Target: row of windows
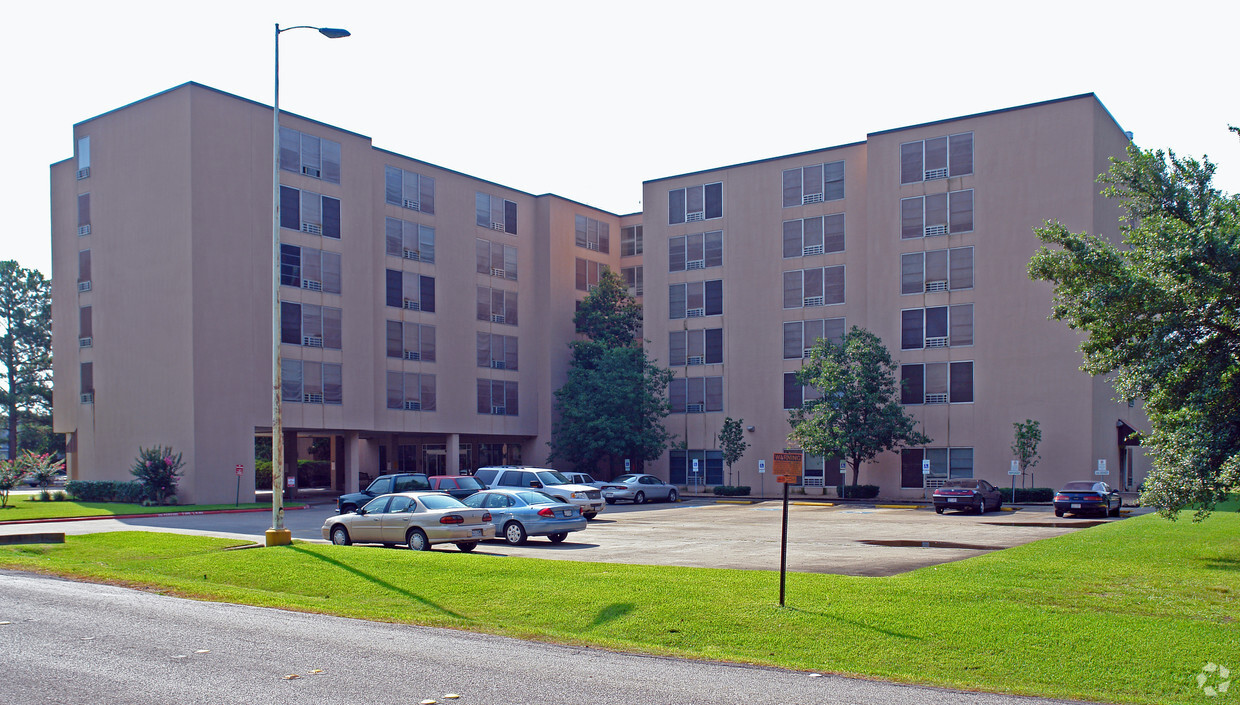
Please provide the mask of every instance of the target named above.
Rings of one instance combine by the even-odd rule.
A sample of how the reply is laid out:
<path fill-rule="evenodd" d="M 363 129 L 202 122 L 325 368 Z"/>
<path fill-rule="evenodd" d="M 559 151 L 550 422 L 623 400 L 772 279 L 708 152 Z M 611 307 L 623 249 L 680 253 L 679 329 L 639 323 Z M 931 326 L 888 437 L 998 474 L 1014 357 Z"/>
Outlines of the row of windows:
<path fill-rule="evenodd" d="M 673 320 L 723 314 L 722 280 L 710 280 L 702 282 L 692 282 L 669 285 L 669 318 Z"/>
<path fill-rule="evenodd" d="M 972 189 L 901 199 L 901 239 L 908 239 L 969 232 L 974 229 L 974 201 Z"/>
<path fill-rule="evenodd" d="M 391 409 L 400 409 L 412 411 L 436 411 L 436 378 L 433 374 L 387 370 L 386 375 L 386 408 Z"/>
<path fill-rule="evenodd" d="M 342 368 L 340 364 L 290 359 L 283 359 L 281 363 L 281 397 L 283 401 L 310 404 L 322 404 L 339 405 L 343 403 L 342 386 Z"/>
<path fill-rule="evenodd" d="M 635 256 L 643 253 L 643 226 L 637 225 L 635 226 L 627 226 L 621 228 L 621 256 Z"/>
<path fill-rule="evenodd" d="M 477 413 L 482 414 L 514 416 L 518 415 L 518 385 L 516 381 L 477 379 Z"/>
<path fill-rule="evenodd" d="M 723 363 L 723 345 L 722 328 L 672 331 L 669 336 L 669 366 L 674 367 L 679 366 Z"/>
<path fill-rule="evenodd" d="M 669 224 L 674 224 L 707 220 L 722 217 L 722 182 L 669 190 Z"/>
<path fill-rule="evenodd" d="M 901 350 L 966 346 L 974 343 L 973 303 L 956 305 L 909 309 L 901 311 Z"/>
<path fill-rule="evenodd" d="M 476 305 L 477 320 L 510 325 L 518 325 L 518 292 L 480 286 L 477 289 Z"/>
<path fill-rule="evenodd" d="M 840 304 L 845 302 L 845 265 L 835 265 L 826 267 L 787 271 L 783 272 L 783 305 L 784 309 Z"/>
<path fill-rule="evenodd" d="M 669 272 L 674 272 L 722 266 L 723 251 L 722 230 L 674 237 L 669 238 Z"/>
<path fill-rule="evenodd" d="M 386 357 L 431 362 L 436 361 L 436 330 L 434 325 L 389 320 L 385 322 L 386 336 Z"/>
<path fill-rule="evenodd" d="M 905 184 L 965 175 L 973 173 L 973 133 L 962 133 L 953 135 L 905 143 L 900 146 L 901 183 Z"/>
<path fill-rule="evenodd" d="M 385 203 L 424 213 L 435 214 L 435 178 L 391 166 L 385 166 Z"/>
<path fill-rule="evenodd" d="M 902 393 L 901 404 L 936 404 L 973 402 L 973 361 L 962 362 L 913 364 L 901 364 Z"/>
<path fill-rule="evenodd" d="M 672 379 L 669 384 L 668 395 L 671 413 L 703 413 L 723 411 L 723 376 L 709 376 Z"/>
<path fill-rule="evenodd" d="M 838 161 L 829 163 L 807 166 L 783 171 L 783 207 L 790 207 L 836 200 L 845 199 L 845 161 Z"/>
<path fill-rule="evenodd" d="M 429 226 L 389 217 L 385 221 L 385 251 L 387 255 L 418 261 L 431 263 L 435 262 L 435 229 Z"/>
<path fill-rule="evenodd" d="M 435 312 L 435 278 L 410 272 L 385 269 L 385 306 L 430 312 Z"/>
<path fill-rule="evenodd" d="M 925 480 L 970 479 L 974 477 L 974 449 L 970 447 L 960 447 L 944 448 L 905 448 L 901 450 L 901 488 L 922 488 Z M 930 475 L 922 475 L 922 460 L 930 460 Z"/>
<path fill-rule="evenodd" d="M 280 285 L 335 294 L 341 294 L 341 253 L 305 247 L 281 244 Z"/>
<path fill-rule="evenodd" d="M 841 213 L 831 215 L 784 221 L 783 226 L 783 258 L 790 258 L 845 251 L 845 216 Z"/>
<path fill-rule="evenodd" d="M 281 301 L 281 343 L 309 347 L 333 349 L 342 349 L 342 309 L 305 303 L 297 303 Z"/>
<path fill-rule="evenodd" d="M 341 145 L 336 142 L 300 132 L 291 128 L 280 127 L 279 157 L 280 169 L 298 173 L 332 183 L 339 184 L 341 175 Z"/>
<path fill-rule="evenodd" d="M 610 241 L 609 230 L 609 224 L 578 214 L 575 218 L 575 244 L 580 247 L 609 254 Z"/>
<path fill-rule="evenodd" d="M 280 227 L 337 239 L 341 238 L 341 212 L 339 199 L 282 185 L 280 189 Z"/>

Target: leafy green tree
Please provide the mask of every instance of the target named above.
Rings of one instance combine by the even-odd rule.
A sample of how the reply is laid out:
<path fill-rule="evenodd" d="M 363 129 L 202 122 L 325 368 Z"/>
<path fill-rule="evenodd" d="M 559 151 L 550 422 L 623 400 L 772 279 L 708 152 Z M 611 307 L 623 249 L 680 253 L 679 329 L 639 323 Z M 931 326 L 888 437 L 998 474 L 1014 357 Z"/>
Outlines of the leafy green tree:
<path fill-rule="evenodd" d="M 858 483 L 860 465 L 881 453 L 907 445 L 924 445 L 932 442 L 930 438 L 917 431 L 915 420 L 907 415 L 899 399 L 900 383 L 895 376 L 898 366 L 877 335 L 854 325 L 838 345 L 822 337 L 814 344 L 809 361 L 797 374 L 798 382 L 819 392 L 821 396 L 805 400 L 801 407 L 790 411 L 791 432 L 788 439 L 809 454 L 845 458 L 851 466 L 854 486 Z"/>
<path fill-rule="evenodd" d="M 175 494 L 178 481 L 183 474 L 181 470 L 184 465 L 181 453 L 173 453 L 173 447 L 155 446 L 151 448 L 142 448 L 130 472 L 144 485 L 149 498 L 160 504 L 162 504 Z"/>
<path fill-rule="evenodd" d="M 553 425 L 549 459 L 566 461 L 583 470 L 593 470 L 602 459 L 630 458 L 640 466 L 644 461 L 658 459 L 671 439 L 662 422 L 670 410 L 664 395 L 673 373 L 657 366 L 647 355 L 637 334 L 641 319 L 641 308 L 629 294 L 621 278 L 609 270 L 605 270 L 598 285 L 583 302 L 574 319 L 577 330 L 589 338 L 570 343 L 572 355 L 566 383 L 555 392 L 556 420 Z"/>
<path fill-rule="evenodd" d="M 1037 465 L 1041 458 L 1037 451 L 1042 438 L 1039 421 L 1028 419 L 1024 422 L 1014 422 L 1014 440 L 1011 449 L 1016 458 L 1021 475 L 1022 483 L 1022 489 L 1025 485 L 1025 476 L 1027 471 Z"/>
<path fill-rule="evenodd" d="M 1154 460 L 1140 500 L 1172 519 L 1180 509 L 1198 508 L 1196 519 L 1204 518 L 1230 492 L 1240 488 L 1240 199 L 1213 188 L 1215 166 L 1212 162 L 1130 147 L 1126 160 L 1113 159 L 1109 172 L 1099 177 L 1106 196 L 1117 201 L 1123 209 L 1122 246 L 1086 233 L 1073 233 L 1056 221 L 1034 230 L 1045 245 L 1030 261 L 1030 276 L 1055 285 L 1051 316 L 1088 335 L 1082 346 L 1085 372 L 1112 375 L 1120 399 L 1142 398 L 1153 432 L 1143 439 Z"/>
<path fill-rule="evenodd" d="M 24 439 L 18 434 L 24 419 L 51 413 L 51 303 L 50 282 L 39 271 L 22 268 L 15 260 L 0 261 L 0 381 L 4 386 L 0 390 L 0 404 L 7 416 L 9 444 L 8 455 L 10 460 L 15 459 Z"/>
<path fill-rule="evenodd" d="M 728 485 L 732 485 L 732 465 L 740 460 L 749 446 L 743 436 L 743 419 L 734 420 L 729 416 L 724 421 L 718 436 L 719 443 L 728 472 Z"/>

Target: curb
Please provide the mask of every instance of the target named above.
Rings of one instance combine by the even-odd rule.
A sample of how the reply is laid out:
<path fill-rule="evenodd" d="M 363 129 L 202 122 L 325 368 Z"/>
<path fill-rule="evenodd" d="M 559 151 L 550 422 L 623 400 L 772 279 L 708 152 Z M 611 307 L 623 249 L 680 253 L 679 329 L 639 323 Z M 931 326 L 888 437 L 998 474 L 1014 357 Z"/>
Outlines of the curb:
<path fill-rule="evenodd" d="M 888 504 L 876 504 L 874 508 L 901 509 L 917 509 L 924 508 L 923 505 Z"/>
<path fill-rule="evenodd" d="M 730 500 L 718 499 L 714 501 L 717 504 L 728 504 L 747 505 L 751 505 L 757 503 L 756 501 L 752 500 Z"/>
<path fill-rule="evenodd" d="M 833 503 L 823 502 L 794 501 L 793 501 L 789 504 L 796 506 L 832 507 L 837 506 Z"/>
<path fill-rule="evenodd" d="M 0 521 L 0 526 L 45 523 L 52 523 L 115 519 L 151 518 L 188 516 L 268 512 L 273 511 L 269 508 L 254 508 L 248 509 L 189 511 L 137 514 L 113 515 L 104 515 L 81 517 L 67 517 Z M 299 507 L 285 507 L 286 511 L 309 509 L 311 505 L 306 504 Z"/>

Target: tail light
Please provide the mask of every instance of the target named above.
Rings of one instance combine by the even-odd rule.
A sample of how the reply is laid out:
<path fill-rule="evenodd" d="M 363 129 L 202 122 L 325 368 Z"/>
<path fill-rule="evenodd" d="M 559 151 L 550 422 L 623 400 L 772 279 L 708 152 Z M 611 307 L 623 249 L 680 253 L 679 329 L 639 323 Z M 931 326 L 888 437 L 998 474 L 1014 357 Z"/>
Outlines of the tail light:
<path fill-rule="evenodd" d="M 549 507 L 545 507 L 536 512 L 540 516 L 549 518 L 553 518 L 555 514 L 553 510 Z"/>
<path fill-rule="evenodd" d="M 1064 502 L 1069 501 L 1069 496 L 1062 494 L 1058 494 L 1054 496 L 1054 501 L 1059 502 Z"/>
<path fill-rule="evenodd" d="M 464 524 L 464 519 L 462 516 L 454 514 L 450 514 L 442 517 L 439 521 L 442 524 Z"/>
<path fill-rule="evenodd" d="M 1100 495 L 1094 494 L 1083 495 L 1082 499 L 1086 501 L 1091 501 L 1098 502 L 1103 501 L 1104 498 Z"/>
<path fill-rule="evenodd" d="M 481 521 L 484 523 L 489 523 L 493 521 L 492 515 L 488 512 L 481 517 Z"/>

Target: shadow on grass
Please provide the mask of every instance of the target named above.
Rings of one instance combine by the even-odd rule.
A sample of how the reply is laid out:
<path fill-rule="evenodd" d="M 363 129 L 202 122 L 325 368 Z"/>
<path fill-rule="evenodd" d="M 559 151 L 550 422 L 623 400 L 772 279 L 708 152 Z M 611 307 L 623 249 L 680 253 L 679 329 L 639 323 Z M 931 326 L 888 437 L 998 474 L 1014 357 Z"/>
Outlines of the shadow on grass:
<path fill-rule="evenodd" d="M 388 590 L 405 596 L 412 600 L 453 618 L 471 622 L 472 619 L 445 608 L 423 597 L 391 584 L 373 575 L 364 572 L 342 562 L 295 545 L 290 549 L 310 557 L 328 563 Z"/>
<path fill-rule="evenodd" d="M 1203 562 L 1206 569 L 1232 571 L 1240 571 L 1240 559 L 1223 558 L 1219 559 L 1208 559 Z"/>
<path fill-rule="evenodd" d="M 883 634 L 891 637 L 919 641 L 924 639 L 919 636 L 892 631 L 836 615 L 799 609 L 794 607 L 786 607 L 787 610 L 820 617 L 846 624 L 863 629 Z"/>
<path fill-rule="evenodd" d="M 635 609 L 634 603 L 614 603 L 603 608 L 598 614 L 589 627 L 592 628 L 600 626 L 608 622 L 613 621 L 629 614 Z"/>

